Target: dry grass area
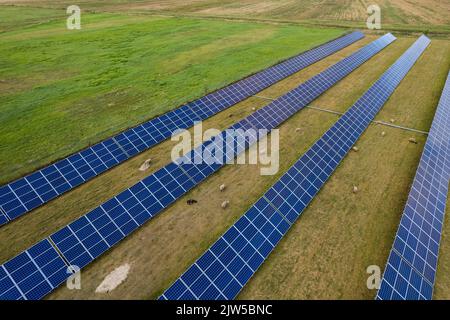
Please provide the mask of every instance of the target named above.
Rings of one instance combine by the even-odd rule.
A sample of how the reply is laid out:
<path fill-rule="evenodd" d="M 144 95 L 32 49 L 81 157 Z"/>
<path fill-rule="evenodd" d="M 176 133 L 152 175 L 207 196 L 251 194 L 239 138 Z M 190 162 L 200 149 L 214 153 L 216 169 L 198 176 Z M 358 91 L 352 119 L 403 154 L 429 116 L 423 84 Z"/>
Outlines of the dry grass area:
<path fill-rule="evenodd" d="M 269 298 L 274 299 L 373 298 L 375 292 L 366 289 L 366 266 L 374 264 L 384 266 L 426 137 L 421 135 L 372 124 L 358 142 L 359 152 L 349 154 L 329 181 L 239 296 L 243 299 Z M 61 287 L 50 295 L 49 299 L 144 299 L 155 298 L 166 288 L 250 206 L 260 197 L 295 160 L 337 120 L 338 116 L 304 108 L 280 127 L 280 170 L 277 176 L 261 176 L 257 165 L 226 166 L 183 197 L 170 207 L 82 271 L 82 289 L 73 291 Z M 28 215 L 5 226 L 0 234 L 0 262 L 8 259 L 143 178 L 169 161 L 171 149 L 175 142 L 166 141 Z M 397 124 L 428 130 L 450 63 L 450 41 L 435 40 L 376 118 L 380 120 L 395 119 Z M 402 37 L 366 63 L 312 104 L 343 112 L 395 61 L 415 39 Z M 375 38 L 370 36 L 261 92 L 262 96 L 277 97 Z M 251 107 L 259 108 L 267 104 L 266 100 L 251 98 L 205 121 L 204 127 L 222 129 L 251 113 Z M 118 267 L 127 263 L 133 266 L 125 282 L 109 293 L 95 293 L 96 289 L 106 276 Z M 149 170 L 143 173 L 137 169 L 148 157 L 153 160 Z M 449 296 L 448 286 L 435 291 L 438 298 Z M 445 236 L 441 252 L 450 244 L 450 237 Z M 199 202 L 191 207 L 186 204 L 186 199 L 195 199 Z M 438 278 L 445 277 L 446 269 L 439 267 Z M 225 210 L 219 206 L 226 199 L 231 203 Z M 412 135 L 419 141 L 417 145 L 407 142 Z M 352 185 L 357 185 L 360 190 L 356 195 L 352 193 Z M 223 192 L 218 191 L 222 182 L 229 187 Z M 439 262 L 450 261 L 450 250 L 447 258 L 443 255 Z M 380 136 L 381 131 L 387 132 L 385 137 Z"/>
<path fill-rule="evenodd" d="M 196 13 L 203 14 L 241 16 L 249 15 L 257 17 L 280 18 L 288 19 L 309 20 L 354 21 L 365 21 L 367 17 L 367 7 L 372 4 L 378 4 L 382 10 L 382 17 L 385 23 L 410 24 L 435 24 L 444 25 L 449 23 L 448 13 L 450 9 L 450 3 L 438 0 L 381 0 L 373 1 L 363 0 L 359 1 L 347 0 L 266 0 L 227 0 L 223 1 L 213 0 L 190 0 L 186 1 L 168 0 L 151 0 L 149 1 L 130 1 L 126 4 L 122 4 L 122 8 L 135 9 L 142 9 Z"/>
<path fill-rule="evenodd" d="M 317 20 L 365 22 L 367 15 L 367 7 L 372 4 L 377 4 L 381 7 L 383 22 L 389 24 L 427 24 L 444 25 L 449 23 L 449 18 L 447 13 L 450 9 L 450 5 L 447 1 L 431 0 L 383 0 L 373 1 L 363 0 L 359 1 L 345 0 L 304 0 L 300 1 L 288 0 L 266 0 L 262 1 L 256 0 L 228 0 L 224 1 L 210 0 L 172 1 L 141 1 L 122 6 L 132 9 L 142 9 L 192 13 L 209 15 L 230 16 L 244 16 L 249 15 L 254 17 L 277 18 L 296 20 Z"/>
<path fill-rule="evenodd" d="M 155 10 L 161 10 L 189 12 L 199 14 L 227 16 L 244 16 L 249 15 L 254 17 L 269 18 L 278 18 L 294 20 L 317 20 L 365 22 L 367 15 L 367 7 L 372 4 L 378 4 L 382 10 L 382 18 L 384 23 L 393 24 L 428 24 L 445 25 L 449 23 L 448 13 L 450 9 L 450 4 L 444 1 L 434 0 L 383 0 L 373 1 L 363 0 L 359 1 L 345 0 L 304 0 L 300 1 L 288 0 L 267 0 L 263 1 L 255 0 L 233 0 L 221 1 L 211 0 L 207 1 L 197 0 L 178 2 L 180 1 L 154 1 L 144 4 L 139 3 L 130 7 L 145 8 Z"/>
<path fill-rule="evenodd" d="M 450 23 L 450 2 L 438 0 L 361 0 L 357 1 L 351 0 L 238 0 L 121 0 L 80 0 L 76 3 L 83 9 L 94 11 L 136 11 L 169 14 L 184 14 L 200 16 L 265 19 L 288 20 L 294 22 L 304 22 L 329 25 L 334 24 L 344 25 L 349 24 L 353 27 L 365 27 L 365 22 L 368 16 L 367 9 L 369 5 L 376 4 L 381 7 L 382 21 L 387 27 L 404 26 L 419 30 L 426 29 L 430 26 L 438 26 L 447 30 Z M 64 8 L 73 3 L 68 0 L 0 0 L 0 4 L 7 5 L 36 6 L 50 8 Z"/>

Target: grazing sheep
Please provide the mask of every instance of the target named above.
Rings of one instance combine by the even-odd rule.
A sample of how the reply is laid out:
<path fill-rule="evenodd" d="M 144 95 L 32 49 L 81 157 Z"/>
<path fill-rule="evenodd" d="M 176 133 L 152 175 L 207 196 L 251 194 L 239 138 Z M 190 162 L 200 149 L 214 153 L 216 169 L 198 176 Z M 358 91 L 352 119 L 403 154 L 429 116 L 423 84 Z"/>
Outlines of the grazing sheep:
<path fill-rule="evenodd" d="M 221 184 L 219 188 L 221 190 L 219 191 L 224 191 L 226 187 L 226 185 L 225 184 Z"/>
<path fill-rule="evenodd" d="M 408 141 L 412 143 L 417 144 L 418 143 L 416 139 L 413 137 L 411 137 L 411 139 L 410 137 Z"/>
<path fill-rule="evenodd" d="M 395 121 L 392 117 L 390 120 L 391 123 L 394 123 Z"/>
<path fill-rule="evenodd" d="M 358 191 L 358 187 L 357 186 L 353 186 L 353 193 L 357 193 Z"/>
<path fill-rule="evenodd" d="M 224 200 L 226 201 L 222 202 L 221 207 L 224 209 L 228 206 L 229 202 L 228 200 Z"/>
<path fill-rule="evenodd" d="M 140 167 L 139 170 L 142 171 L 146 171 L 150 166 L 152 160 L 151 159 L 147 159 Z"/>
<path fill-rule="evenodd" d="M 300 128 L 296 128 L 295 131 L 296 132 L 300 132 L 302 130 Z"/>
<path fill-rule="evenodd" d="M 357 146 L 355 146 L 351 149 L 353 149 L 353 151 L 357 152 L 359 149 Z"/>
<path fill-rule="evenodd" d="M 386 134 L 386 132 L 384 130 L 382 133 L 381 131 L 381 135 L 383 138 Z"/>
<path fill-rule="evenodd" d="M 257 109 L 254 107 L 252 107 L 252 111 L 255 111 Z"/>
<path fill-rule="evenodd" d="M 197 200 L 193 199 L 188 199 L 187 202 L 188 205 L 191 205 L 197 203 Z"/>

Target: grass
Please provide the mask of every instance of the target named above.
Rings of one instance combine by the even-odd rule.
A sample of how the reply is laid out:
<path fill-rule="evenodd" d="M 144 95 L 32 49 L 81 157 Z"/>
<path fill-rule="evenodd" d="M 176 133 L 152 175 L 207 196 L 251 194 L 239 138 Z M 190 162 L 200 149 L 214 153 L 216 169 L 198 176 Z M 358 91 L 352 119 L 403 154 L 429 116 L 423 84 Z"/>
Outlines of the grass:
<path fill-rule="evenodd" d="M 367 265 L 384 266 L 426 137 L 421 135 L 372 124 L 358 142 L 360 152 L 349 154 L 337 171 L 273 253 L 244 289 L 238 298 L 287 298 L 292 299 L 313 298 L 373 298 L 375 293 L 365 287 Z M 280 172 L 274 176 L 260 176 L 258 166 L 226 166 L 88 267 L 82 271 L 82 289 L 75 292 L 62 287 L 50 295 L 49 299 L 132 299 L 144 299 L 155 298 L 168 286 L 220 235 L 336 120 L 338 116 L 307 109 L 298 113 L 280 127 Z M 141 179 L 167 162 L 173 142 L 166 141 L 41 208 L 24 218 L 19 219 L 2 228 L 0 235 L 0 261 L 4 261 Z M 435 40 L 378 115 L 377 120 L 395 119 L 397 123 L 428 131 L 450 62 L 447 52 L 450 48 L 448 41 Z M 313 104 L 344 112 L 414 40 L 406 38 L 399 39 L 366 63 L 317 100 Z M 373 39 L 369 37 L 265 90 L 261 95 L 277 97 Z M 204 122 L 205 127 L 223 128 L 252 112 L 251 108 L 268 104 L 265 100 L 251 98 Z M 109 272 L 125 263 L 131 263 L 130 273 L 125 283 L 107 295 L 95 294 L 95 289 Z M 153 166 L 145 173 L 136 170 L 146 158 L 153 158 Z M 198 200 L 196 206 L 186 206 L 186 200 L 192 198 Z M 227 198 L 231 205 L 224 211 L 219 205 Z M 351 192 L 353 184 L 357 184 L 361 191 L 355 195 Z M 407 139 L 413 135 L 418 141 L 418 145 L 410 144 Z M 228 187 L 225 192 L 220 192 L 218 186 L 224 182 Z M 386 131 L 386 136 L 382 139 L 379 131 Z M 438 278 L 444 272 L 439 269 Z"/>
<path fill-rule="evenodd" d="M 98 261 L 103 267 L 87 268 L 83 273 L 83 289 L 79 292 L 66 292 L 62 289 L 55 293 L 55 298 L 74 293 L 79 297 L 92 295 L 99 279 L 107 274 L 111 267 L 129 258 L 133 268 L 130 276 L 134 275 L 134 270 L 145 269 L 147 273 L 142 277 L 155 279 L 154 288 L 132 290 L 128 293 L 116 291 L 113 293 L 127 297 L 143 297 L 155 291 L 161 290 L 175 277 L 218 236 L 226 226 L 231 224 L 277 177 L 261 177 L 255 166 L 227 166 L 178 201 L 163 214 L 146 225 L 110 252 L 101 257 Z M 170 161 L 170 151 L 175 143 L 166 141 L 109 171 L 84 185 L 36 210 L 32 214 L 14 221 L 0 229 L 0 261 L 4 261 L 25 249 L 37 241 L 50 234 L 116 194 L 121 190 L 132 185 Z M 204 128 L 224 128 L 251 113 L 251 108 L 264 106 L 268 102 L 260 99 L 250 98 L 205 121 Z M 337 61 L 370 40 L 364 39 L 355 44 L 287 79 L 278 84 L 278 96 L 288 89 L 287 85 L 295 85 L 322 70 L 329 64 Z M 152 166 L 148 172 L 141 173 L 138 169 L 143 160 L 152 158 Z M 230 207 L 224 212 L 219 208 L 224 196 L 231 199 Z M 327 115 L 312 113 L 310 124 L 313 128 L 317 116 L 321 118 L 320 124 Z M 217 191 L 222 181 L 229 186 L 226 195 Z M 190 198 L 199 199 L 198 206 L 186 206 L 185 201 Z M 294 145 L 289 147 L 289 142 L 283 145 L 283 149 L 295 153 L 300 152 Z M 312 143 L 316 137 L 303 130 L 302 137 Z M 286 169 L 289 164 L 281 154 L 281 163 L 284 167 L 280 168 L 280 173 Z M 134 246 L 135 241 L 142 241 L 146 251 Z M 240 196 L 241 190 L 249 190 L 246 198 Z M 186 222 L 192 219 L 192 230 L 186 227 Z M 319 135 L 322 127 L 317 127 L 315 136 Z M 242 174 L 248 175 L 250 179 L 242 180 Z M 298 137 L 292 136 L 292 140 L 302 142 Z M 183 256 L 181 250 L 189 248 Z M 105 273 L 97 273 L 101 268 Z M 304 115 L 301 119 L 310 119 Z M 164 241 L 168 245 L 160 246 Z M 215 231 L 208 230 L 211 226 Z M 191 245 L 197 242 L 202 244 Z M 270 94 L 266 91 L 262 94 Z"/>
<path fill-rule="evenodd" d="M 249 23 L 210 21 L 186 18 L 140 17 L 117 14 L 83 14 L 81 31 L 65 30 L 65 19 L 59 19 L 6 32 L 0 33 L 0 111 L 0 183 L 4 183 L 34 170 L 78 150 L 214 90 L 245 76 L 342 34 L 340 30 L 254 24 Z M 18 9 L 14 7 L 2 7 L 1 16 L 15 13 Z M 14 24 L 18 23 L 18 19 L 9 21 Z"/>
<path fill-rule="evenodd" d="M 358 1 L 340 0 L 240 0 L 189 0 L 185 1 L 169 0 L 162 1 L 148 0 L 117 0 L 111 1 L 93 0 L 79 0 L 78 5 L 85 10 L 117 12 L 124 11 L 157 14 L 183 15 L 227 19 L 251 19 L 252 21 L 269 22 L 269 21 L 295 23 L 319 26 L 338 26 L 344 28 L 362 28 L 366 29 L 367 7 L 375 3 L 381 7 L 381 21 L 384 30 L 393 30 L 405 33 L 424 32 L 449 38 L 450 34 L 450 22 L 448 14 L 450 6 L 447 2 L 436 0 L 386 0 L 374 1 L 362 0 Z M 72 3 L 67 0 L 21 0 L 19 5 L 32 6 L 39 6 L 49 8 L 65 8 Z M 6 3 L 15 4 L 14 0 L 2 0 Z"/>
<path fill-rule="evenodd" d="M 373 299 L 375 291 L 366 289 L 366 268 L 370 265 L 384 267 L 417 166 L 426 139 L 424 135 L 372 124 L 357 143 L 359 150 L 348 155 L 331 178 L 237 298 L 244 299 Z M 211 26 L 217 26 L 216 34 L 224 32 L 231 47 L 224 59 L 233 59 L 234 54 L 272 61 L 299 48 L 294 36 L 298 27 L 188 19 L 149 18 L 112 14 L 96 14 L 85 17 L 86 36 L 72 35 L 70 42 L 65 43 L 65 31 L 57 19 L 40 25 L 31 23 L 0 34 L 12 51 L 14 41 L 19 42 L 21 50 L 33 50 L 33 44 L 39 47 L 42 54 L 36 57 L 36 69 L 10 68 L 8 72 L 17 74 L 15 82 L 0 82 L 1 99 L 18 94 L 41 97 L 35 87 L 57 85 L 61 90 L 55 92 L 65 98 L 65 88 L 72 88 L 77 78 L 78 87 L 86 90 L 82 96 L 72 92 L 66 103 L 53 110 L 52 116 L 76 101 L 82 106 L 114 103 L 108 110 L 128 115 L 140 112 L 127 107 L 149 99 L 145 92 L 147 83 L 134 79 L 142 62 L 133 48 L 126 48 L 126 53 L 116 50 L 128 45 L 126 39 L 132 39 L 133 45 L 144 47 L 150 56 L 153 48 L 144 42 L 149 39 L 146 30 L 150 27 L 178 50 L 172 56 L 167 50 L 159 63 L 168 70 L 187 60 L 186 71 L 192 68 L 191 54 L 196 54 L 218 71 L 216 45 L 221 40 L 208 38 Z M 82 271 L 82 289 L 73 291 L 61 287 L 50 295 L 48 299 L 154 299 L 166 288 L 267 190 L 287 168 L 337 120 L 338 116 L 304 108 L 280 127 L 280 170 L 276 176 L 261 176 L 257 165 L 227 166 L 205 181 Z M 37 210 L 0 228 L 0 263 L 5 261 L 168 163 L 174 142 L 165 141 Z M 389 121 L 392 117 L 397 124 L 428 131 L 450 66 L 450 41 L 434 40 L 378 115 L 377 120 Z M 315 101 L 313 105 L 343 112 L 412 44 L 414 38 L 400 38 L 367 62 Z M 276 98 L 375 38 L 368 37 L 263 91 L 260 95 Z M 256 98 L 250 98 L 203 122 L 205 128 L 225 128 L 269 102 Z M 450 262 L 450 242 L 447 213 L 440 253 L 435 298 L 447 300 L 450 296 L 448 273 Z M 127 262 L 132 266 L 127 280 L 109 294 L 96 294 L 95 289 L 113 269 Z M 83 52 L 93 53 L 93 58 L 83 60 L 88 66 L 64 63 L 63 46 L 77 59 L 75 42 Z M 100 69 L 117 71 L 119 75 L 89 91 L 89 80 L 103 78 Z M 133 87 L 110 96 L 101 90 L 120 81 L 133 82 Z M 124 55 L 136 59 L 125 63 L 133 72 L 127 76 L 114 69 Z M 93 133 L 98 120 L 89 114 L 98 110 L 71 109 L 72 115 L 95 122 Z M 204 41 L 201 46 L 191 47 L 176 35 L 173 41 L 173 29 L 189 38 Z M 137 169 L 149 157 L 153 164 L 147 172 L 141 172 Z M 0 163 L 2 175 L 18 173 Z M 282 43 L 281 52 L 273 53 L 271 46 Z M 223 83 L 229 74 L 219 74 L 216 83 Z M 179 93 L 180 101 L 192 94 L 193 86 L 189 92 Z M 0 154 L 4 151 L 4 131 L 1 131 Z M 192 207 L 186 204 L 186 199 L 195 199 L 199 202 Z M 230 200 L 230 206 L 224 210 L 219 205 L 225 200 Z M 2 55 L 0 66 L 3 75 L 4 61 L 10 57 Z M 52 54 L 44 51 L 47 46 L 56 52 L 54 61 Z M 43 127 L 38 116 L 31 125 Z M 163 91 L 171 84 L 161 83 L 158 90 Z M 227 186 L 226 192 L 220 192 L 219 187 L 224 182 Z M 178 64 L 163 63 L 167 56 Z M 409 137 L 415 137 L 419 144 L 408 143 Z M 160 43 L 156 50 L 166 50 L 166 44 Z M 351 193 L 354 184 L 361 190 L 356 194 Z M 77 135 L 82 131 L 67 124 Z M 258 39 L 252 36 L 245 36 L 246 32 L 258 34 Z M 130 98 L 129 92 L 136 92 L 135 100 Z M 61 64 L 63 71 L 58 70 L 54 64 Z M 45 108 L 34 111 L 37 117 Z M 109 112 L 104 112 L 101 117 L 109 117 Z M 176 77 L 177 72 L 170 74 L 170 79 Z M 21 110 L 20 117 L 29 117 Z M 109 58 L 103 60 L 99 51 Z M 193 70 L 203 70 L 198 64 Z M 53 125 L 53 120 L 41 122 Z"/>
<path fill-rule="evenodd" d="M 25 28 L 29 26 L 38 24 L 47 23 L 57 18 L 61 19 L 65 16 L 65 12 L 61 10 L 55 9 L 38 9 L 26 7 L 1 7 L 0 14 L 0 32 L 11 31 L 11 30 Z"/>

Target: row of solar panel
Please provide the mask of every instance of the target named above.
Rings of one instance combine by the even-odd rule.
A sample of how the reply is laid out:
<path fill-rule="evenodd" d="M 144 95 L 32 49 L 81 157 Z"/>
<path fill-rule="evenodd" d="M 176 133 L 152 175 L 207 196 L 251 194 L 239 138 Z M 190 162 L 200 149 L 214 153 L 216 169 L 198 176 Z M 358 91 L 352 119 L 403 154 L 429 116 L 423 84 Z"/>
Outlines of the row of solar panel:
<path fill-rule="evenodd" d="M 350 149 L 370 123 L 418 58 L 428 45 L 429 41 L 427 37 L 421 37 L 384 74 L 273 186 L 178 279 L 159 298 L 163 300 L 186 299 L 233 299 L 253 275 L 324 184 Z"/>
<path fill-rule="evenodd" d="M 1 225 L 30 211 L 98 175 L 116 165 L 168 138 L 177 129 L 185 129 L 190 127 L 197 121 L 203 120 L 243 100 L 288 76 L 314 63 L 364 37 L 361 32 L 354 32 L 292 58 L 278 64 L 224 88 L 214 92 L 134 128 L 128 130 L 60 161 L 43 169 L 8 184 L 0 188 L 0 207 L 4 212 L 0 220 Z"/>
<path fill-rule="evenodd" d="M 450 73 L 449 73 L 424 149 L 399 226 L 387 263 L 377 298 L 385 300 L 390 299 L 431 299 L 433 294 L 440 242 L 450 179 Z"/>
<path fill-rule="evenodd" d="M 27 299 L 34 300 L 39 299 L 58 286 L 67 279 L 71 273 L 64 261 L 55 249 L 50 243 L 48 239 L 45 239 L 6 263 L 0 267 L 0 300 L 18 300 Z"/>
<path fill-rule="evenodd" d="M 4 210 L 0 208 L 0 226 L 8 222 L 8 219 L 6 215 L 3 211 Z"/>
<path fill-rule="evenodd" d="M 49 237 L 68 264 L 82 268 L 170 204 L 191 188 L 221 167 L 222 163 L 207 164 L 205 163 L 195 164 L 196 156 L 201 157 L 206 148 L 218 143 L 220 139 L 212 139 L 181 158 L 176 163 L 172 163 L 153 174 L 54 234 Z M 232 128 L 245 130 L 251 128 L 258 127 L 258 121 L 263 121 L 265 117 L 275 116 L 278 122 L 272 125 L 276 125 L 287 119 L 295 110 L 299 110 L 326 90 L 324 86 L 322 90 L 316 90 L 320 83 L 312 81 L 300 85 L 296 95 L 290 94 L 290 99 L 285 99 L 283 104 L 279 104 L 275 101 L 262 109 L 270 110 L 270 113 L 257 112 L 258 116 L 252 118 L 248 117 L 232 126 Z M 349 73 L 396 39 L 391 34 L 387 34 L 342 60 L 315 77 L 326 78 L 329 83 L 335 83 L 346 75 L 336 71 L 336 66 L 343 66 L 347 63 L 352 63 L 353 69 L 344 68 Z M 243 132 L 232 136 L 233 151 L 227 158 L 234 157 L 245 149 L 260 137 Z M 40 276 L 35 279 L 40 273 L 34 272 L 34 277 L 28 273 L 20 273 L 22 278 L 27 278 L 29 282 L 40 283 Z M 309 100 L 305 101 L 301 95 L 306 91 L 314 92 L 314 96 L 309 96 Z M 11 287 L 3 287 L 0 292 L 10 292 Z M 8 268 L 6 263 L 5 266 L 9 273 L 14 273 L 13 269 Z M 185 163 L 187 159 L 195 162 L 191 164 Z M 226 133 L 222 133 L 219 137 L 226 138 Z"/>

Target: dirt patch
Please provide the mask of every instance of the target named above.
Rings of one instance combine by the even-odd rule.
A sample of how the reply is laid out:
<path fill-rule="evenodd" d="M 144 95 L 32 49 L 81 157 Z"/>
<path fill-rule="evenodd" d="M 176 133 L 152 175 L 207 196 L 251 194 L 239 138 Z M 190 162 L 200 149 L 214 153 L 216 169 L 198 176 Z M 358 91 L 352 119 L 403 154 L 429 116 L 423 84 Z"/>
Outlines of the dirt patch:
<path fill-rule="evenodd" d="M 108 293 L 115 289 L 117 287 L 123 282 L 125 281 L 128 275 L 128 274 L 131 267 L 128 263 L 118 267 L 105 277 L 105 278 L 95 291 L 97 293 Z"/>

